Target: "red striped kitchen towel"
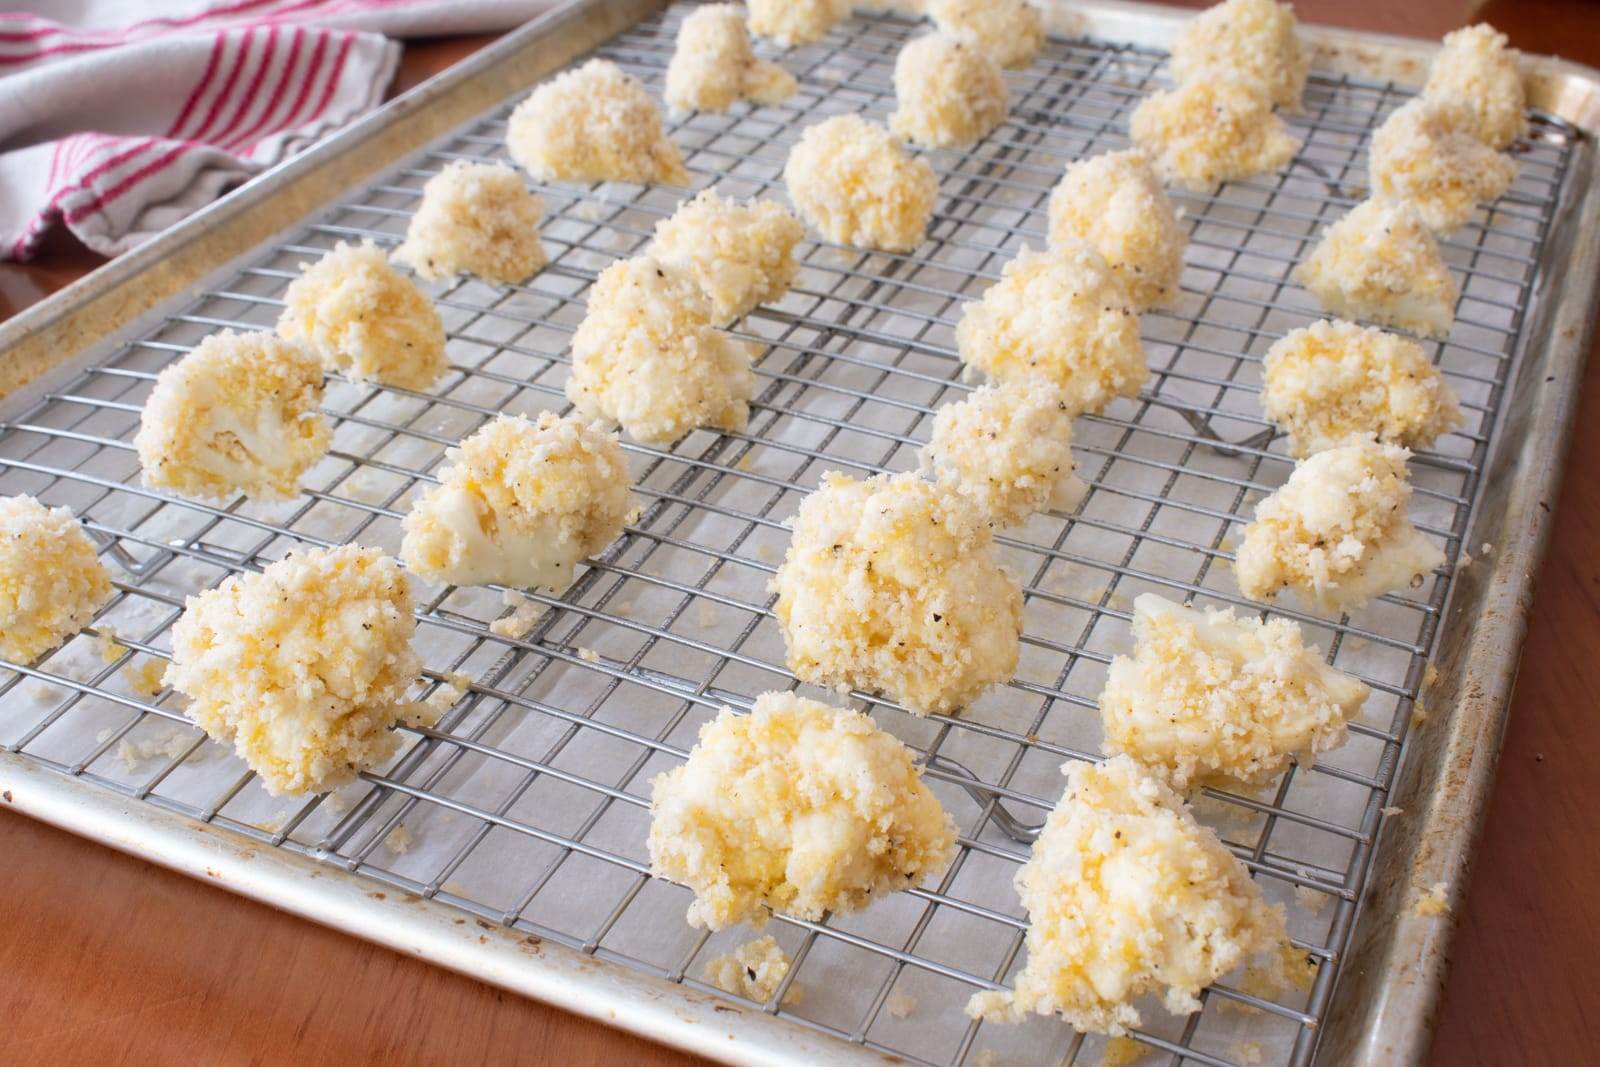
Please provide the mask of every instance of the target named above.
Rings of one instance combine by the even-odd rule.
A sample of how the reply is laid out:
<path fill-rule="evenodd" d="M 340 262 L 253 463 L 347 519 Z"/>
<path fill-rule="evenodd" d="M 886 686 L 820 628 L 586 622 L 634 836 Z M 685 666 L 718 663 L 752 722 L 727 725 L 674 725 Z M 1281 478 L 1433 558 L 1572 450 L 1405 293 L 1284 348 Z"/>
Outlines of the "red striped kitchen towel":
<path fill-rule="evenodd" d="M 49 226 L 59 220 L 94 250 L 110 255 L 125 251 L 210 202 L 225 190 L 380 104 L 400 56 L 395 37 L 487 32 L 510 28 L 557 4 L 557 0 L 99 0 L 31 5 L 54 16 L 18 10 L 0 13 L 0 259 L 29 259 Z"/>

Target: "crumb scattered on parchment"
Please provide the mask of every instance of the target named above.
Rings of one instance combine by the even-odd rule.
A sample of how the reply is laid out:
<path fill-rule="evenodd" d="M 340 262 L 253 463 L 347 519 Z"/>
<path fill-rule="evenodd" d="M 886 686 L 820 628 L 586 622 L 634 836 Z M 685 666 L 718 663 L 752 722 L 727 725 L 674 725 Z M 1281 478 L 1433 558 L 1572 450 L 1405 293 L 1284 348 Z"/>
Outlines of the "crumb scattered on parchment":
<path fill-rule="evenodd" d="M 162 680 L 166 666 L 166 661 L 151 658 L 133 666 L 125 667 L 123 673 L 128 685 L 134 694 L 148 700 L 153 698 L 159 694 L 163 686 Z"/>
<path fill-rule="evenodd" d="M 30 696 L 34 704 L 43 706 L 59 698 L 58 691 L 47 685 L 42 685 L 30 688 Z"/>
<path fill-rule="evenodd" d="M 403 823 L 394 827 L 384 838 L 384 846 L 392 853 L 398 855 L 406 853 L 410 848 L 414 839 L 412 833 Z"/>
<path fill-rule="evenodd" d="M 1419 729 L 1428 720 L 1428 710 L 1420 699 L 1414 702 L 1410 719 L 1410 725 L 1412 729 Z"/>
<path fill-rule="evenodd" d="M 1473 557 L 1467 552 L 1464 549 L 1460 554 L 1456 567 L 1457 572 L 1467 569 L 1473 563 Z"/>
<path fill-rule="evenodd" d="M 977 1067 L 1000 1067 L 1003 1061 L 998 1053 L 991 1049 L 980 1049 L 973 1055 L 972 1063 Z"/>
<path fill-rule="evenodd" d="M 286 810 L 275 813 L 271 817 L 260 822 L 257 827 L 266 832 L 275 834 L 282 830 L 289 820 L 291 813 Z"/>
<path fill-rule="evenodd" d="M 1100 1056 L 1097 1067 L 1128 1067 L 1142 1059 L 1150 1049 L 1136 1040 L 1121 1036 L 1109 1038 Z"/>
<path fill-rule="evenodd" d="M 600 662 L 600 656 L 596 651 L 588 647 L 580 646 L 577 650 L 577 654 L 579 659 L 587 663 L 594 664 Z"/>
<path fill-rule="evenodd" d="M 1326 906 L 1329 899 L 1328 895 L 1316 889 L 1305 886 L 1295 886 L 1294 895 L 1299 904 L 1314 915 L 1319 914 Z"/>
<path fill-rule="evenodd" d="M 771 935 L 739 945 L 734 951 L 709 960 L 703 971 L 704 979 L 723 991 L 762 1003 L 770 1000 L 791 967 L 791 960 Z M 785 1004 L 792 1004 L 796 998 L 792 987 L 786 991 Z"/>
<path fill-rule="evenodd" d="M 1403 814 L 1403 808 L 1392 806 L 1387 806 L 1380 809 L 1380 814 L 1386 818 L 1391 818 Z"/>
<path fill-rule="evenodd" d="M 1487 557 L 1492 555 L 1494 550 L 1492 543 L 1485 542 L 1480 545 L 1480 556 Z"/>
<path fill-rule="evenodd" d="M 1258 1042 L 1250 1041 L 1239 1041 L 1232 1046 L 1232 1054 L 1235 1061 L 1243 1067 L 1252 1067 L 1263 1063 L 1263 1051 L 1261 1046 Z"/>
<path fill-rule="evenodd" d="M 585 221 L 598 221 L 602 214 L 603 204 L 595 201 L 584 200 L 577 203 L 571 209 L 571 214 Z"/>
<path fill-rule="evenodd" d="M 93 639 L 95 647 L 102 661 L 107 664 L 114 663 L 127 649 L 117 641 L 118 633 L 115 627 L 107 624 L 103 624 L 98 627 Z"/>
<path fill-rule="evenodd" d="M 741 471 L 748 471 L 752 469 L 753 452 L 746 452 L 735 465 L 735 469 Z"/>
<path fill-rule="evenodd" d="M 1433 884 L 1431 888 L 1420 895 L 1413 906 L 1413 910 L 1417 915 L 1425 917 L 1441 917 L 1448 914 L 1449 908 L 1446 893 L 1448 886 L 1447 882 L 1441 881 Z"/>
<path fill-rule="evenodd" d="M 503 593 L 503 602 L 506 607 L 513 609 L 512 614 L 496 620 L 490 624 L 490 631 L 499 636 L 514 639 L 521 639 L 531 630 L 543 612 L 543 606 L 515 591 L 508 590 Z"/>
<path fill-rule="evenodd" d="M 1423 688 L 1430 688 L 1437 684 L 1440 674 L 1436 666 L 1430 661 L 1426 662 L 1423 678 Z"/>
<path fill-rule="evenodd" d="M 322 805 L 323 809 L 331 815 L 336 817 L 342 815 L 352 807 L 363 787 L 358 784 L 354 784 L 334 791 L 327 795 Z"/>
<path fill-rule="evenodd" d="M 196 739 L 181 728 L 175 727 L 139 741 L 124 740 L 117 746 L 116 755 L 129 772 L 134 772 L 144 763 L 157 758 L 174 759 L 184 754 Z"/>
<path fill-rule="evenodd" d="M 908 1017 L 916 1008 L 918 1003 L 917 998 L 907 993 L 897 991 L 890 994 L 886 999 L 884 1006 L 891 1017 L 899 1019 Z"/>
<path fill-rule="evenodd" d="M 442 715 L 456 705 L 464 694 L 464 690 L 449 682 L 442 682 L 431 692 L 424 702 L 436 713 Z"/>

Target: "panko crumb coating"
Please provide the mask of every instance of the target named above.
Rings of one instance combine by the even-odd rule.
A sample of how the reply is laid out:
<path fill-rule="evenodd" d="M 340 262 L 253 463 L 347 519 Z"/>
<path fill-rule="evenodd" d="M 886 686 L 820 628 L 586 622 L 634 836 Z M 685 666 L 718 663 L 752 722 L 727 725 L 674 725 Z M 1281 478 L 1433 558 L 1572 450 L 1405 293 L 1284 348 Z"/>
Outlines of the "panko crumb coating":
<path fill-rule="evenodd" d="M 88 626 L 112 592 L 109 573 L 97 555 L 96 546 L 67 507 L 48 508 L 30 495 L 0 497 L 0 657 L 18 664 L 30 663 Z"/>
<path fill-rule="evenodd" d="M 584 415 L 618 424 L 633 438 L 647 444 L 667 446 L 698 426 L 740 432 L 748 421 L 748 401 L 754 391 L 751 346 L 712 326 L 712 306 L 689 271 L 669 266 L 647 255 L 615 262 L 601 273 L 590 293 L 587 311 L 572 340 L 573 366 L 565 394 Z"/>
<path fill-rule="evenodd" d="M 304 346 L 266 332 L 237 333 L 225 330 L 206 337 L 181 359 L 161 371 L 141 413 L 140 427 L 134 439 L 145 486 L 203 500 L 219 500 L 241 491 L 253 499 L 275 500 L 295 495 L 301 475 L 324 455 L 331 439 L 331 427 L 320 411 L 325 371 L 321 357 Z"/>
<path fill-rule="evenodd" d="M 1042 379 L 1057 388 L 1071 413 L 1098 412 L 1115 398 L 1134 396 L 1149 377 L 1146 358 L 1139 334 L 1139 318 L 1119 277 L 1088 243 L 1069 238 L 1047 252 L 1024 249 L 1003 268 L 1001 280 L 989 288 L 980 300 L 966 304 L 955 330 L 959 359 L 1000 381 Z"/>
<path fill-rule="evenodd" d="M 1011 679 L 1018 661 L 1022 614 L 1021 587 L 993 560 L 991 527 L 968 501 L 909 472 L 857 481 L 832 471 L 799 506 L 788 552 L 774 579 L 775 612 L 784 633 L 789 667 L 801 680 L 839 689 L 857 688 L 886 694 L 916 714 L 951 713 L 969 704 L 990 686 Z"/>
<path fill-rule="evenodd" d="M 1203 78 L 1181 84 L 1177 89 L 1150 94 L 1135 110 L 1130 121 L 1131 139 L 1151 156 L 1157 169 L 1167 178 L 1192 189 L 1208 190 L 1220 183 L 1276 171 L 1292 159 L 1302 144 L 1272 110 L 1272 102 L 1259 83 L 1215 70 Z"/>
<path fill-rule="evenodd" d="M 1466 103 L 1476 116 L 1476 136 L 1491 148 L 1504 149 L 1526 133 L 1526 97 L 1520 69 L 1520 52 L 1507 47 L 1508 38 L 1488 24 L 1481 23 L 1448 33 L 1443 39 L 1443 47 L 1432 62 L 1424 89 L 1424 96 Z"/>
<path fill-rule="evenodd" d="M 750 31 L 756 35 L 770 39 L 782 49 L 820 41 L 834 25 L 848 18 L 851 13 L 851 0 L 747 0 Z"/>
<path fill-rule="evenodd" d="M 546 266 L 547 258 L 538 233 L 544 210 L 543 200 L 527 188 L 518 172 L 503 163 L 485 164 L 454 160 L 425 183 L 421 202 L 409 223 L 405 240 L 391 255 L 394 260 L 410 266 L 420 277 L 435 281 L 467 273 L 494 284 L 508 285 L 524 281 Z"/>
<path fill-rule="evenodd" d="M 1427 226 L 1440 233 L 1455 230 L 1468 220 L 1478 205 L 1500 198 L 1516 179 L 1517 165 L 1511 157 L 1493 149 L 1477 138 L 1477 116 L 1470 106 L 1460 101 L 1418 97 L 1393 112 L 1373 135 L 1368 162 L 1374 196 L 1413 202 Z"/>
<path fill-rule="evenodd" d="M 732 3 L 717 3 L 696 8 L 681 22 L 674 51 L 666 73 L 664 95 L 667 105 L 676 111 L 723 112 L 741 98 L 765 105 L 778 104 L 797 90 L 796 78 L 778 64 L 758 58 L 752 49 L 743 7 Z"/>
<path fill-rule="evenodd" d="M 703 727 L 686 763 L 653 779 L 648 846 L 653 873 L 688 886 L 696 895 L 685 916 L 692 926 L 718 930 L 745 920 L 760 929 L 772 910 L 807 920 L 863 909 L 877 896 L 912 887 L 947 868 L 955 848 L 956 826 L 923 781 L 909 749 L 865 715 L 782 692 L 759 695 L 750 714 L 740 715 L 727 708 Z"/>
<path fill-rule="evenodd" d="M 279 336 L 305 345 L 320 354 L 324 364 L 356 381 L 379 383 L 417 391 L 428 389 L 448 368 L 443 323 L 426 295 L 390 265 L 382 250 L 369 240 L 353 246 L 342 241 L 315 263 L 301 265 L 302 274 L 288 286 L 285 297 L 286 306 L 276 326 Z"/>
<path fill-rule="evenodd" d="M 1048 200 L 1050 245 L 1058 248 L 1074 238 L 1092 245 L 1121 279 L 1136 310 L 1170 306 L 1177 298 L 1188 239 L 1174 208 L 1148 158 L 1139 150 L 1104 153 L 1070 164 Z"/>
<path fill-rule="evenodd" d="M 1134 653 L 1113 658 L 1099 703 L 1108 751 L 1127 754 L 1182 792 L 1210 784 L 1232 788 L 1267 784 L 1284 771 L 1293 758 L 1304 764 L 1345 742 L 1347 723 L 1357 714 L 1370 691 L 1359 679 L 1329 666 L 1316 646 L 1304 644 L 1299 625 L 1289 619 L 1236 618 L 1231 609 L 1198 611 L 1150 594 L 1142 594 L 1134 600 Z"/>
<path fill-rule="evenodd" d="M 1454 391 L 1416 342 L 1378 329 L 1349 322 L 1324 320 L 1290 332 L 1272 345 L 1265 356 L 1261 402 L 1266 415 L 1288 434 L 1288 453 L 1298 458 L 1360 438 L 1376 436 L 1379 441 L 1415 450 L 1429 447 L 1440 436 L 1460 426 L 1464 418 Z"/>
<path fill-rule="evenodd" d="M 1024 0 L 928 0 L 927 13 L 941 32 L 984 51 L 1004 69 L 1024 69 L 1032 63 L 1045 42 L 1043 20 L 1039 10 Z"/>
<path fill-rule="evenodd" d="M 709 188 L 678 208 L 672 216 L 657 223 L 648 253 L 662 263 L 688 271 L 711 302 L 712 325 L 723 325 L 748 313 L 760 304 L 778 301 L 786 294 L 799 269 L 793 251 L 805 234 L 804 226 L 787 208 L 773 200 L 757 199 L 741 202 L 721 197 Z"/>
<path fill-rule="evenodd" d="M 503 414 L 450 450 L 439 483 L 417 499 L 403 521 L 404 537 L 400 555 L 407 568 L 424 577 L 458 586 L 494 583 L 515 588 L 543 587 L 560 592 L 570 586 L 577 564 L 602 550 L 620 535 L 632 506 L 630 475 L 615 436 L 587 426 L 582 419 L 543 412 L 535 422 L 521 416 Z"/>
<path fill-rule="evenodd" d="M 999 67 L 982 49 L 941 33 L 923 35 L 903 47 L 896 58 L 893 79 L 898 107 L 888 121 L 894 134 L 925 147 L 953 147 L 973 144 L 991 132 L 1006 117 L 1009 93 Z"/>
<path fill-rule="evenodd" d="M 1318 300 L 1324 310 L 1341 318 L 1366 320 L 1430 337 L 1444 337 L 1450 332 L 1459 291 L 1433 235 L 1412 203 L 1372 198 L 1361 202 L 1328 228 L 1309 256 L 1295 268 L 1292 276 Z"/>
<path fill-rule="evenodd" d="M 986 519 L 998 526 L 1015 525 L 1042 511 L 1074 507 L 1087 490 L 1076 474 L 1072 450 L 1072 415 L 1058 391 L 1044 382 L 1024 379 L 1013 382 L 984 385 L 960 403 L 942 405 L 936 413 L 930 442 L 921 452 L 922 463 L 939 483 L 969 499 Z"/>
<path fill-rule="evenodd" d="M 351 545 L 293 553 L 258 573 L 239 574 L 186 601 L 184 613 L 172 629 L 173 657 L 163 681 L 189 698 L 188 714 L 211 738 L 232 745 L 273 795 L 325 792 L 353 780 L 357 773 L 387 760 L 400 743 L 391 726 L 431 719 L 431 708 L 406 700 L 406 691 L 422 666 L 410 643 L 416 625 L 407 577 L 397 562 L 377 550 Z"/>
<path fill-rule="evenodd" d="M 1298 462 L 1286 483 L 1256 506 L 1254 520 L 1245 528 L 1234 567 L 1241 592 L 1252 600 L 1267 601 L 1287 586 L 1296 590 L 1312 605 L 1325 612 L 1353 611 L 1379 595 L 1409 586 L 1444 562 L 1444 553 L 1412 524 L 1406 512 L 1411 493 L 1406 471 L 1407 449 L 1366 440 L 1322 451 Z"/>
<path fill-rule="evenodd" d="M 1030 1014 L 1057 1013 L 1079 1031 L 1119 1035 L 1143 1022 L 1133 1002 L 1147 993 L 1159 993 L 1167 1011 L 1183 1016 L 1200 1010 L 1199 992 L 1253 957 L 1265 957 L 1279 967 L 1289 947 L 1282 906 L 1269 906 L 1244 865 L 1209 829 L 1199 824 L 1178 794 L 1125 755 L 1098 762 L 1065 765 L 1067 786 L 1015 881 L 1028 917 L 1027 960 L 1012 989 L 974 994 L 967 1014 L 993 1022 L 1022 1022 Z"/>
<path fill-rule="evenodd" d="M 908 253 L 922 243 L 936 200 L 939 183 L 928 160 L 911 156 L 889 130 L 856 114 L 845 114 L 808 126 L 788 156 L 783 177 L 791 200 L 802 215 L 827 241 L 850 246 Z"/>
<path fill-rule="evenodd" d="M 1298 24 L 1291 5 L 1269 0 L 1227 0 L 1201 12 L 1186 25 L 1170 53 L 1174 80 L 1183 83 L 1212 76 L 1218 70 L 1261 82 L 1273 104 L 1299 112 L 1309 69 L 1309 54 L 1298 37 Z"/>
<path fill-rule="evenodd" d="M 677 146 L 666 136 L 660 110 L 640 81 L 608 60 L 593 59 L 578 68 L 563 73 L 539 86 L 513 111 L 508 123 L 507 146 L 513 159 L 538 181 L 662 183 L 686 187 L 690 179 Z"/>

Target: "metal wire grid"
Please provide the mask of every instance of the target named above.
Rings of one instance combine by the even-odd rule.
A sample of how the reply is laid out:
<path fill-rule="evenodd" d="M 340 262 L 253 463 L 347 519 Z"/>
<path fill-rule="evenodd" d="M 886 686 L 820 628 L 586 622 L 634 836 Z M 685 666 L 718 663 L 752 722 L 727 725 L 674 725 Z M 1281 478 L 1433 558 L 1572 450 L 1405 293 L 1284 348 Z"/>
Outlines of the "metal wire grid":
<path fill-rule="evenodd" d="M 91 632 L 53 655 L 0 677 L 0 744 L 100 786 L 453 904 L 469 912 L 704 990 L 698 968 L 739 936 L 696 934 L 680 921 L 687 891 L 649 878 L 643 844 L 650 777 L 682 759 L 702 722 L 766 689 L 791 687 L 766 587 L 787 539 L 783 521 L 823 471 L 909 468 L 935 408 L 965 394 L 950 333 L 962 302 L 978 295 L 1023 243 L 1043 243 L 1045 198 L 1067 161 L 1124 145 L 1128 113 L 1158 83 L 1161 53 L 1102 41 L 1055 39 L 1029 71 L 1010 74 L 1011 118 L 974 150 L 932 153 L 942 192 L 927 243 L 910 257 L 805 244 L 805 268 L 789 297 L 737 326 L 762 352 L 748 431 L 693 434 L 669 450 L 626 444 L 644 510 L 623 537 L 590 566 L 521 639 L 495 634 L 499 591 L 419 586 L 419 637 L 430 689 L 454 671 L 473 677 L 470 694 L 361 788 L 280 807 L 241 765 L 189 727 L 170 691 L 141 695 L 131 668 L 161 658 L 184 596 L 308 544 L 398 544 L 398 520 L 451 445 L 501 411 L 565 410 L 566 345 L 598 269 L 641 248 L 682 191 L 624 186 L 546 187 L 548 269 L 520 288 L 460 281 L 435 292 L 449 332 L 453 372 L 432 395 L 334 381 L 327 396 L 335 446 L 292 504 L 209 507 L 142 489 L 130 441 L 153 374 L 213 329 L 269 327 L 297 265 L 346 238 L 397 242 L 425 180 L 449 159 L 501 159 L 506 107 L 341 202 L 0 427 L 0 489 L 72 506 L 128 574 Z M 1146 395 L 1079 421 L 1076 454 L 1090 493 L 1071 515 L 1042 516 L 998 539 L 1026 591 L 1026 634 L 1017 680 L 958 717 L 915 718 L 866 693 L 852 700 L 931 759 L 926 776 L 961 826 L 960 854 L 938 885 L 886 898 L 861 915 L 773 925 L 795 964 L 765 1010 L 921 1063 L 962 1063 L 983 1048 L 1090 1063 L 1096 1045 L 1053 1020 L 981 1029 L 958 1010 L 972 990 L 996 987 L 1019 963 L 1024 920 L 1008 882 L 1027 850 L 999 827 L 1006 812 L 1035 823 L 1059 795 L 1058 763 L 1097 754 L 1096 698 L 1110 655 L 1126 648 L 1130 598 L 1141 590 L 1253 611 L 1227 577 L 1228 539 L 1290 468 L 1279 445 L 1219 447 L 1266 429 L 1257 404 L 1260 355 L 1275 337 L 1319 316 L 1287 276 L 1319 232 L 1362 195 L 1366 136 L 1408 93 L 1389 84 L 1313 74 L 1305 114 L 1290 119 L 1307 144 L 1288 171 L 1180 198 L 1192 238 L 1181 306 L 1143 319 L 1154 378 Z M 1140 1038 L 1175 1062 L 1234 1063 L 1246 1038 L 1309 1060 L 1360 894 L 1450 582 L 1449 569 L 1337 623 L 1295 614 L 1336 665 L 1360 674 L 1377 691 L 1345 748 L 1258 797 L 1209 792 L 1198 808 L 1290 916 L 1295 941 L 1323 964 L 1307 994 L 1273 999 L 1224 982 L 1185 1020 L 1149 1010 Z M 1414 462 L 1415 514 L 1456 564 L 1567 165 L 1571 131 L 1548 119 L 1519 151 L 1522 172 L 1514 191 L 1444 244 L 1464 287 L 1455 332 L 1431 351 L 1464 399 L 1469 425 Z M 891 64 L 915 23 L 861 16 L 785 59 L 802 88 L 786 105 L 673 122 L 697 187 L 781 196 L 781 163 L 802 126 L 830 112 L 892 110 Z M 679 10 L 623 33 L 599 49 L 659 91 Z"/>

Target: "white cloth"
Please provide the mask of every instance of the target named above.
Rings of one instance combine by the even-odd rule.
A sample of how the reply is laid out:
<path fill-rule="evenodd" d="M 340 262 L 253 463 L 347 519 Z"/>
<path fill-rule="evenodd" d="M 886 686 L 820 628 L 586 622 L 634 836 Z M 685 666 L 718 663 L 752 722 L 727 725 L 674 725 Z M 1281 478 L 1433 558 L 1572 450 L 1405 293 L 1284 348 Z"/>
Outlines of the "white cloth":
<path fill-rule="evenodd" d="M 513 27 L 556 5 L 557 0 L 171 0 L 60 0 L 37 3 L 50 17 L 16 10 L 0 14 L 0 259 L 28 259 L 51 223 L 61 221 L 92 249 L 110 256 L 125 251 L 209 203 L 225 190 L 380 104 L 397 65 L 401 46 L 388 38 L 497 31 Z"/>

